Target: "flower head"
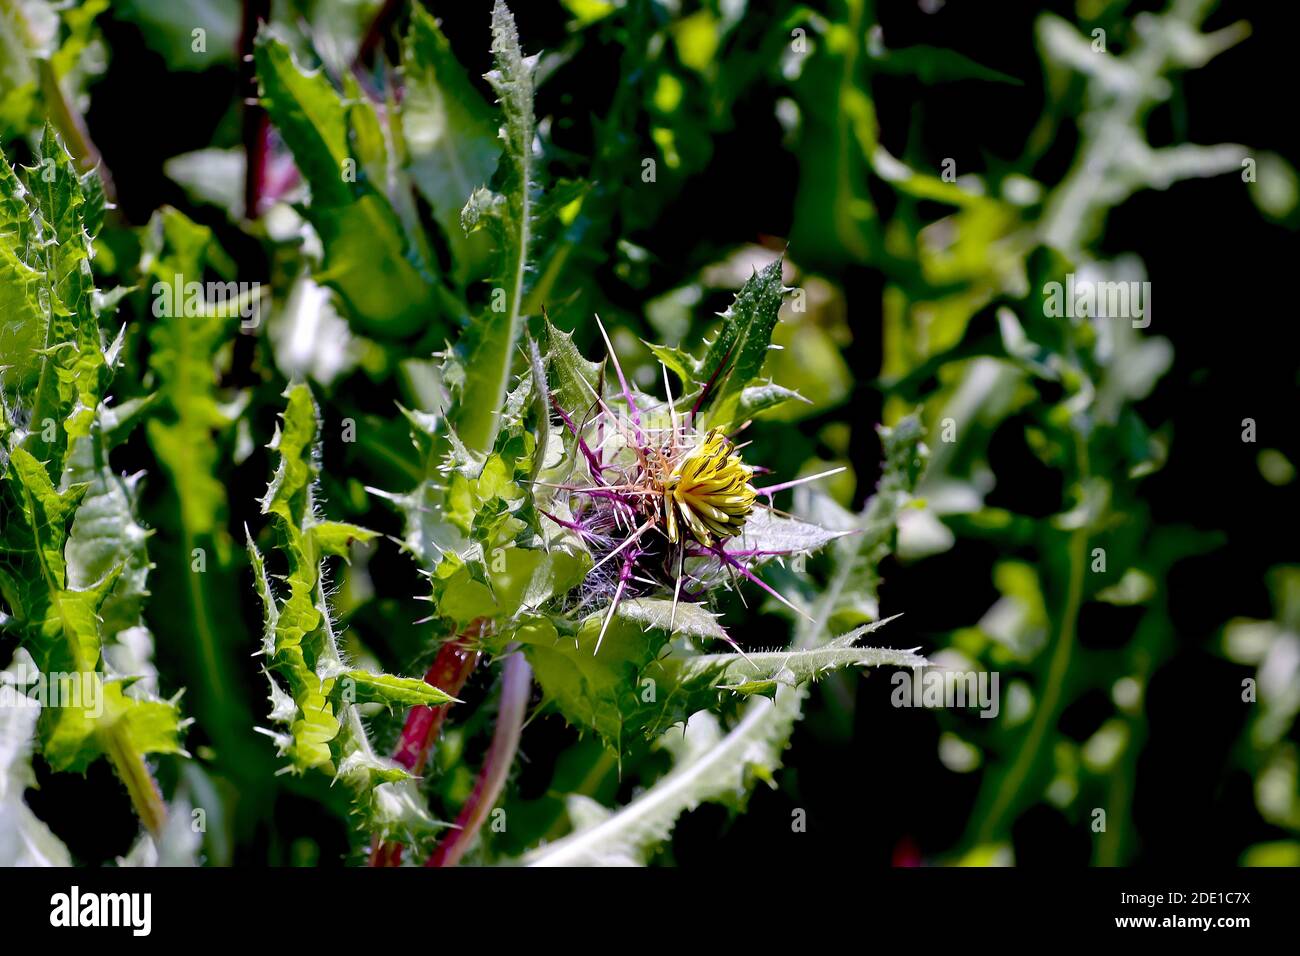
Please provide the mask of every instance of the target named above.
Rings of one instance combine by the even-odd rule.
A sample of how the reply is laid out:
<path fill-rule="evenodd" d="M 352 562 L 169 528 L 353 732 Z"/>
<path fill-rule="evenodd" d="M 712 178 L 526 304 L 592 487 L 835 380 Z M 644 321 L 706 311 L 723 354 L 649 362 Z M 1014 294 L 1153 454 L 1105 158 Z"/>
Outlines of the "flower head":
<path fill-rule="evenodd" d="M 734 444 L 714 428 L 697 447 L 682 457 L 664 482 L 666 535 L 670 543 L 677 543 L 679 538 L 677 515 L 695 540 L 706 547 L 713 547 L 714 538 L 727 538 L 739 534 L 754 506 L 757 493 L 751 483 L 753 471 L 735 452 Z"/>

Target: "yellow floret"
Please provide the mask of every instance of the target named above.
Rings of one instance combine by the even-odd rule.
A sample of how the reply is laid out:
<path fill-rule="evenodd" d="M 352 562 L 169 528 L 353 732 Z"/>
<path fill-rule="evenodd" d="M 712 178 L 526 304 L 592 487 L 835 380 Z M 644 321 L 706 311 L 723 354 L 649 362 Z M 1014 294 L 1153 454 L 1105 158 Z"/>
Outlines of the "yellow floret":
<path fill-rule="evenodd" d="M 678 515 L 692 537 L 707 547 L 712 547 L 716 539 L 739 535 L 758 495 L 751 483 L 753 472 L 735 452 L 733 444 L 717 429 L 709 432 L 701 443 L 678 463 L 664 483 L 667 534 L 670 541 L 678 542 Z"/>

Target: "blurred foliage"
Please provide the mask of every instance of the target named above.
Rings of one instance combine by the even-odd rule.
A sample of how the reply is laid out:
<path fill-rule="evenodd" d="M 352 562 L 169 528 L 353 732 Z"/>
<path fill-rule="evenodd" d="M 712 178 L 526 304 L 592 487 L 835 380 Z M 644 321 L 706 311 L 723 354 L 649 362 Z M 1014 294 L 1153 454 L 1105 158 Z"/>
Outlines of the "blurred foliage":
<path fill-rule="evenodd" d="M 591 315 L 600 314 L 634 389 L 657 390 L 668 366 L 686 388 L 730 331 L 723 309 L 755 270 L 775 267 L 788 287 L 758 385 L 726 395 L 729 414 L 757 421 L 746 457 L 789 477 L 845 470 L 777 499 L 826 528 L 856 532 L 803 564 L 770 568 L 769 579 L 814 625 L 770 600 L 719 599 L 744 649 L 804 652 L 889 614 L 906 615 L 872 638 L 919 650 L 939 667 L 1001 675 L 1001 712 L 926 711 L 935 786 L 924 808 L 942 824 L 882 835 L 897 861 L 979 865 L 1023 860 L 1026 826 L 1050 813 L 1099 866 L 1149 860 L 1135 805 L 1157 728 L 1151 688 L 1187 653 L 1213 652 L 1241 727 L 1231 763 L 1249 778 L 1256 816 L 1225 839 L 1243 864 L 1300 864 L 1300 586 L 1291 563 L 1268 574 L 1273 610 L 1228 610 L 1190 652 L 1176 584 L 1182 568 L 1231 544 L 1224 528 L 1191 509 L 1160 507 L 1151 491 L 1185 437 L 1165 396 L 1190 383 L 1175 319 L 1052 315 L 1044 302 L 1052 283 L 1146 283 L 1124 211 L 1147 195 L 1212 177 L 1215 209 L 1253 204 L 1273 235 L 1294 234 L 1298 188 L 1289 160 L 1254 143 L 1195 144 L 1181 118 L 1208 91 L 1196 76 L 1254 38 L 1208 0 L 1152 5 L 1087 1 L 1014 17 L 1032 30 L 996 36 L 1021 59 L 893 38 L 891 5 L 860 0 L 759 4 L 728 0 L 567 0 L 516 10 L 524 51 L 542 50 L 535 65 L 488 48 L 490 5 L 276 0 L 254 46 L 241 44 L 241 3 L 0 1 L 0 137 L 7 155 L 38 167 L 47 120 L 109 204 L 92 234 L 99 287 L 123 289 L 108 335 L 124 330 L 113 405 L 149 401 L 147 423 L 117 450 L 113 468 L 148 474 L 139 505 L 155 570 L 145 613 L 166 691 L 185 688 L 192 760 L 167 757 L 157 767 L 165 792 L 209 811 L 201 855 L 210 863 L 358 862 L 369 846 L 328 775 L 275 776 L 274 748 L 251 732 L 264 718 L 265 679 L 250 660 L 263 629 L 249 558 L 238 548 L 276 459 L 266 451 L 289 381 L 307 381 L 319 402 L 322 466 L 303 445 L 333 519 L 388 536 L 348 543 L 328 596 L 312 551 L 306 605 L 332 605 L 307 639 L 371 672 L 419 675 L 449 634 L 420 621 L 412 602 L 457 574 L 485 582 L 493 614 L 524 603 L 429 530 L 429 513 L 462 493 L 467 533 L 479 543 L 517 538 L 512 489 L 539 452 L 519 335 L 543 340 L 554 391 L 557 350 L 576 348 L 574 390 L 600 343 Z M 526 729 L 503 832 L 485 832 L 468 860 L 570 864 L 698 860 L 712 843 L 682 817 L 704 801 L 740 810 L 755 780 L 805 806 L 816 774 L 798 761 L 799 742 L 834 765 L 853 732 L 871 739 L 915 715 L 872 707 L 884 682 L 837 674 L 815 689 L 729 657 L 703 689 L 720 702 L 645 748 L 608 750 L 592 702 L 636 692 L 625 674 L 585 671 L 582 695 L 565 698 L 535 650 L 529 657 L 553 707 Z M 500 683 L 486 667 L 466 687 L 416 793 L 447 820 L 467 801 L 504 699 Z M 0 754 L 0 819 L 47 837 L 12 791 L 36 772 L 44 790 L 28 799 L 82 863 L 126 853 L 117 831 L 64 833 L 58 808 L 111 781 L 62 782 L 17 750 Z M 192 130 L 160 145 L 155 177 L 141 179 L 119 100 L 137 73 L 186 79 Z M 369 704 L 348 733 L 306 742 L 291 719 L 287 749 L 330 771 L 361 740 L 365 795 L 399 776 L 381 757 L 399 736 L 401 715 Z M 262 283 L 255 322 L 210 316 L 155 320 L 150 288 L 173 277 Z M 6 450 L 29 421 L 20 401 L 35 350 L 2 326 Z M 469 454 L 491 459 L 507 477 L 448 492 L 446 418 Z M 953 88 L 1032 115 L 1020 131 L 942 111 Z M 1295 451 L 1270 437 L 1250 480 L 1293 490 Z M 390 806 L 372 796 L 365 812 L 418 840 L 408 785 Z M 609 645 L 643 667 L 640 626 L 622 620 Z M 288 521 L 290 553 L 322 526 L 311 507 Z M 269 664 L 294 679 L 293 640 L 275 638 Z M 309 695 L 303 684 L 272 706 L 284 718 Z M 931 460 L 921 476 L 914 413 L 924 427 Z M 959 606 L 957 622 L 906 602 Z M 485 612 L 483 603 L 446 616 L 464 625 Z M 1249 449 L 1235 420 L 1221 443 Z M 902 786 L 882 765 L 872 787 Z M 1196 707 L 1192 690 L 1161 706 Z M 546 622 L 512 635 L 527 646 Z M 208 572 L 188 573 L 196 548 Z"/>

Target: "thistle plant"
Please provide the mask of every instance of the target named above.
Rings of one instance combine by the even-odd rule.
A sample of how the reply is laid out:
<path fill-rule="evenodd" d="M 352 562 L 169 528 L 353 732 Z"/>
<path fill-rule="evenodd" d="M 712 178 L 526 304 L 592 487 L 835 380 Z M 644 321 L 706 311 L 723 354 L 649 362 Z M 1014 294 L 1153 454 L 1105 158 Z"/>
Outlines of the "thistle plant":
<path fill-rule="evenodd" d="M 429 563 L 431 622 L 449 635 L 425 678 L 453 694 L 478 659 L 504 659 L 503 698 L 487 765 L 462 818 L 475 827 L 500 790 L 499 767 L 513 756 L 529 684 L 518 675 L 531 674 L 541 686 L 544 707 L 553 707 L 582 732 L 592 731 L 618 759 L 638 753 L 700 711 L 725 712 L 733 701 L 770 695 L 844 666 L 921 663 L 911 651 L 858 647 L 857 641 L 881 622 L 828 639 L 829 608 L 808 608 L 764 581 L 758 570 L 769 563 L 802 560 L 843 540 L 872 544 L 861 556 L 875 565 L 904 498 L 891 499 L 893 511 L 877 525 L 827 528 L 774 508 L 774 496 L 837 472 L 756 485 L 771 469 L 744 461 L 748 413 L 798 396 L 760 377 L 783 299 L 780 256 L 755 272 L 738 294 L 703 356 L 657 346 L 664 395 L 658 398 L 633 386 L 596 317 L 608 354 L 601 364 L 583 358 L 570 337 L 542 318 L 522 349 L 531 359 L 508 393 L 490 452 L 477 455 L 462 439 L 452 416 L 408 414 L 416 443 L 427 450 L 431 477 L 407 495 L 385 494 L 407 515 L 407 550 Z M 718 596 L 731 591 L 770 597 L 804 623 L 802 644 L 787 651 L 749 654 L 718 617 Z M 407 720 L 393 757 L 409 770 L 423 767 L 446 710 L 416 708 Z M 924 452 L 916 422 L 908 421 L 889 468 L 906 495 L 919 475 Z M 461 828 L 432 851 L 431 865 L 456 861 L 474 839 L 475 830 Z M 402 845 L 379 839 L 371 863 L 391 866 L 403 859 Z M 454 349 L 444 358 L 442 381 L 462 382 Z M 451 389 L 442 400 L 453 411 L 460 397 Z M 713 641 L 731 649 L 711 654 Z"/>
<path fill-rule="evenodd" d="M 605 607 L 595 652 L 624 600 L 673 595 L 667 630 L 673 632 L 679 603 L 701 604 L 712 589 L 746 579 L 791 609 L 798 609 L 751 570 L 765 561 L 808 554 L 838 536 L 795 521 L 770 505 L 774 493 L 841 470 L 758 488 L 754 486 L 755 467 L 746 463 L 730 433 L 742 434 L 751 422 L 734 420 L 742 405 L 727 398 L 751 388 L 746 379 L 758 365 L 742 363 L 750 335 L 770 335 L 781 303 L 781 258 L 776 259 L 742 289 L 734 306 L 725 313 L 718 341 L 729 343 L 697 363 L 686 364 L 680 352 L 675 358 L 683 383 L 675 399 L 667 365 L 661 364 L 664 398 L 656 399 L 632 390 L 602 324 L 600 328 L 618 386 L 606 397 L 604 369 L 594 384 L 580 374 L 576 380 L 591 397 L 583 406 L 566 410 L 554 392 L 546 398 L 562 422 L 569 481 L 540 486 L 557 513 L 540 508 L 546 519 L 577 534 L 594 561 L 580 588 L 579 608 Z"/>
<path fill-rule="evenodd" d="M 147 405 L 142 401 L 114 404 L 107 390 L 122 359 L 122 333 L 106 328 L 121 294 L 105 298 L 94 288 L 92 239 L 103 223 L 105 198 L 95 174 L 79 175 L 60 137 L 48 126 L 40 141 L 39 163 L 26 171 L 26 186 L 8 163 L 0 158 L 0 287 L 6 319 L 6 348 L 0 376 L 0 630 L 17 637 L 30 665 L 13 687 L 25 695 L 32 685 L 72 690 L 58 705 L 42 708 L 37 730 L 41 754 L 54 770 L 81 772 L 102 756 L 112 765 L 151 839 L 162 836 L 169 812 L 148 760 L 153 755 L 185 755 L 180 694 L 162 699 L 152 661 L 153 639 L 141 616 L 149 593 L 148 533 L 137 517 L 139 477 L 122 476 L 110 464 L 111 451 L 123 442 Z"/>
<path fill-rule="evenodd" d="M 1163 14 L 1095 4 L 1076 27 L 1049 13 L 1035 19 L 1048 106 L 1017 159 L 971 166 L 946 123 L 901 127 L 896 84 L 1025 82 L 930 44 L 900 49 L 894 19 L 857 0 L 744 13 L 735 4 L 566 4 L 517 24 L 504 1 L 437 19 L 420 4 L 248 5 L 239 48 L 200 52 L 149 4 L 0 4 L 0 46 L 9 58 L 0 107 L 0 653 L 0 773 L 0 862 L 120 862 L 248 860 L 286 795 L 324 810 L 300 831 L 273 832 L 268 862 L 297 862 L 300 841 L 351 863 L 576 865 L 665 861 L 680 816 L 707 801 L 740 812 L 757 784 L 775 785 L 796 722 L 812 699 L 820 742 L 884 681 L 856 682 L 856 669 L 924 666 L 917 651 L 864 644 L 928 644 L 939 667 L 1005 674 L 1006 706 L 989 722 L 952 710 L 885 718 L 902 768 L 929 765 L 935 728 L 944 772 L 976 774 L 964 837 L 897 820 L 862 839 L 918 844 L 928 860 L 983 862 L 1023 854 L 1025 817 L 1049 803 L 1073 826 L 1098 806 L 1113 823 L 1092 842 L 1094 863 L 1136 860 L 1147 838 L 1129 826 L 1160 709 L 1158 675 L 1187 643 L 1174 638 L 1179 565 L 1220 545 L 1146 500 L 1189 474 L 1189 435 L 1208 453 L 1219 440 L 1186 411 L 1162 419 L 1168 384 L 1196 361 L 1179 328 L 1052 313 L 1042 296 L 1070 276 L 1138 286 L 1148 265 L 1100 256 L 1133 209 L 1191 177 L 1207 190 L 1245 185 L 1275 224 L 1294 226 L 1295 175 L 1281 158 L 1233 143 L 1196 147 L 1160 128 L 1184 103 L 1179 79 L 1249 37 L 1244 24 L 1204 32 L 1213 3 L 1175 0 Z M 188 210 L 143 204 L 140 168 L 121 176 L 123 211 L 101 160 L 125 156 L 109 110 L 77 115 L 123 64 L 81 51 L 103 48 L 97 17 L 202 71 L 223 57 L 247 79 L 213 134 L 196 154 L 164 155 L 189 135 L 136 144 L 190 195 Z M 1263 857 L 1296 859 L 1295 751 L 1284 738 L 1296 696 L 1283 693 L 1292 580 L 1278 572 L 1274 627 L 1230 624 L 1223 654 L 1260 668 L 1261 705 L 1241 754 L 1261 821 L 1285 831 Z M 156 284 L 172 289 L 254 285 L 265 328 L 212 301 L 164 303 Z M 775 798 L 836 807 L 847 785 L 838 771 L 819 784 L 802 761 Z M 711 162 L 734 157 L 736 142 L 764 180 L 707 196 Z M 36 704 L 31 684 L 75 674 L 88 697 Z M 91 800 L 139 828 L 77 824 L 58 809 Z M 1097 643 L 1099 612 L 1136 621 L 1123 651 Z M 1272 484 L 1294 481 L 1282 449 L 1266 448 Z M 344 20 L 383 7 L 363 42 Z M 479 81 L 465 53 L 490 46 L 491 68 Z M 732 839 L 772 823 L 766 801 Z M 890 799 L 930 779 L 900 771 Z M 85 830 L 127 835 L 100 853 Z M 210 832 L 190 829 L 190 806 L 210 813 Z M 1153 280 L 1169 269 L 1142 244 Z M 574 79 L 609 78 L 595 94 Z"/>
<path fill-rule="evenodd" d="M 303 67 L 310 46 L 279 21 L 244 37 L 242 55 L 257 79 L 252 131 L 277 133 L 248 151 L 245 231 L 266 248 L 274 276 L 294 275 L 294 293 L 265 298 L 274 323 L 303 295 L 331 301 L 385 386 L 401 352 L 410 387 L 377 426 L 389 438 L 409 425 L 410 449 L 385 449 L 401 466 L 369 483 L 334 480 L 328 431 L 350 397 L 308 381 L 282 350 L 281 330 L 238 325 L 236 302 L 209 301 L 203 289 L 244 278 L 212 229 L 168 206 L 134 229 L 114 213 L 104 171 L 69 98 L 31 148 L 28 171 L 0 163 L 0 628 L 15 652 L 0 689 L 25 696 L 0 724 L 14 741 L 1 762 L 1 846 L 24 846 L 22 861 L 70 862 L 74 856 L 22 801 L 36 756 L 55 771 L 81 772 L 102 756 L 114 767 L 146 833 L 121 862 L 229 862 L 229 836 L 263 820 L 281 789 L 321 801 L 348 821 L 354 849 L 377 865 L 495 859 L 530 863 L 644 861 L 684 810 L 706 800 L 740 807 L 753 782 L 772 779 L 811 681 L 839 668 L 921 664 L 915 652 L 859 646 L 883 622 L 877 608 L 844 600 L 846 592 L 869 597 L 926 458 L 915 418 L 881 431 L 885 462 L 878 492 L 858 515 L 832 505 L 814 484 L 843 470 L 784 475 L 788 462 L 759 460 L 749 440 L 768 429 L 763 416 L 805 401 L 766 371 L 785 297 L 784 256 L 756 251 L 751 273 L 700 347 L 647 345 L 656 362 L 648 379 L 616 352 L 602 320 L 558 291 L 578 214 L 592 189 L 546 178 L 546 130 L 533 113 L 538 57 L 525 54 L 511 10 L 498 0 L 492 11 L 491 104 L 464 73 L 434 17 L 414 4 L 401 49 L 400 86 L 377 96 L 361 73 Z M 530 717 L 558 713 L 572 739 L 621 773 L 667 757 L 671 768 L 627 808 L 595 810 L 576 794 L 552 825 L 518 847 L 493 846 L 486 823 L 504 805 Z M 354 559 L 394 543 L 350 516 L 387 502 L 403 523 L 398 543 L 425 583 L 396 610 L 419 646 L 380 665 L 347 617 Z M 216 780 L 245 796 L 211 839 L 191 825 L 191 796 L 218 810 Z M 76 676 L 92 695 L 75 703 L 27 700 L 28 677 Z M 789 646 L 759 648 L 744 625 L 760 609 L 797 622 Z M 443 733 L 487 739 L 477 772 L 438 744 Z M 266 492 L 247 496 L 234 469 L 264 466 Z M 589 361 L 562 326 L 604 343 L 604 358 Z M 94 15 L 69 20 L 68 61 L 89 32 Z M 160 675 L 151 657 L 154 630 L 178 674 Z M 240 593 L 260 607 L 260 632 L 240 607 Z M 201 290 L 163 301 L 154 287 Z M 256 412 L 279 418 L 258 436 Z M 256 218 L 284 198 L 277 208 L 275 227 Z M 139 495 L 147 471 L 158 494 Z"/>

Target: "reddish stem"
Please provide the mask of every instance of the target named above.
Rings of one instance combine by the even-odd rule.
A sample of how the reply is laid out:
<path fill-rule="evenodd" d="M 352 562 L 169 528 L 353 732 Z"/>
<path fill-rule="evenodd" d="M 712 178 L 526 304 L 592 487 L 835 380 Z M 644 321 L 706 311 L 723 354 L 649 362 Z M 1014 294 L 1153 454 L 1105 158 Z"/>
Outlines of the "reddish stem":
<path fill-rule="evenodd" d="M 451 704 L 435 706 L 420 706 L 411 708 L 392 758 L 416 775 L 421 774 Z M 424 681 L 454 696 L 459 693 L 478 661 L 479 652 L 470 645 L 478 635 L 476 627 L 471 634 L 469 630 L 454 640 L 443 645 L 424 677 Z"/>
<path fill-rule="evenodd" d="M 724 353 L 720 360 L 719 364 L 714 370 L 705 384 L 691 410 L 690 417 L 693 421 L 698 415 L 700 410 L 712 392 L 714 386 L 719 375 L 727 365 L 734 343 Z"/>
<path fill-rule="evenodd" d="M 246 169 L 244 199 L 246 220 L 256 220 L 260 215 L 260 209 L 266 184 L 269 147 L 269 121 L 264 108 L 260 105 L 258 84 L 253 56 L 254 42 L 260 26 L 270 19 L 270 0 L 244 0 L 242 7 L 242 19 L 238 53 L 239 57 L 240 87 L 244 102 L 242 121 L 242 137 L 246 153 Z"/>
<path fill-rule="evenodd" d="M 608 484 L 603 478 L 604 467 L 584 440 L 570 417 L 560 404 L 553 393 L 551 399 L 552 404 L 566 426 L 574 436 L 582 453 L 587 460 L 592 479 L 603 485 Z"/>
<path fill-rule="evenodd" d="M 471 795 L 455 821 L 455 828 L 437 846 L 425 864 L 429 867 L 455 866 L 474 841 L 500 796 L 517 752 L 532 684 L 531 668 L 522 652 L 516 652 L 506 659 L 503 669 L 501 697 L 493 738 Z"/>
<path fill-rule="evenodd" d="M 443 644 L 424 676 L 424 681 L 454 696 L 460 692 L 479 660 L 479 653 L 475 646 L 484 622 L 476 621 L 455 638 Z M 410 709 L 392 758 L 414 775 L 421 775 L 451 704 L 436 706 L 421 706 Z M 404 848 L 401 843 L 376 841 L 372 851 L 371 866 L 399 866 Z"/>
<path fill-rule="evenodd" d="M 403 0 L 386 0 L 372 21 L 360 44 L 353 63 L 353 71 L 359 71 L 368 66 L 376 51 L 382 44 L 386 34 L 401 12 L 404 5 Z"/>

